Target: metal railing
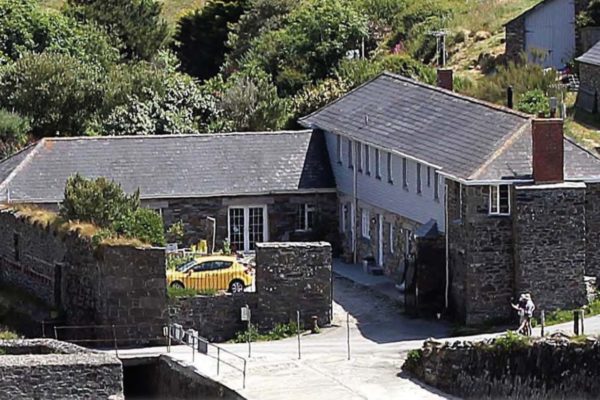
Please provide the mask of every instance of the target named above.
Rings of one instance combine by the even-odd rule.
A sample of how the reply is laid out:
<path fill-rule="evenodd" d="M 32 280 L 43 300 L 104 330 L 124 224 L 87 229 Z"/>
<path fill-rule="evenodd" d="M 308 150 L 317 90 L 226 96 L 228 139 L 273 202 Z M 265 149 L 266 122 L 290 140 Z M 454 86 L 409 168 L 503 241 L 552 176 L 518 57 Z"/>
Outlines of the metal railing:
<path fill-rule="evenodd" d="M 236 354 L 208 341 L 208 340 L 198 335 L 198 333 L 192 329 L 185 330 L 181 325 L 175 324 L 170 324 L 163 328 L 163 333 L 167 338 L 167 352 L 170 352 L 170 348 L 173 341 L 191 347 L 192 351 L 192 361 L 195 362 L 195 352 L 203 354 L 217 361 L 216 368 L 216 373 L 219 377 L 221 370 L 221 363 L 228 366 L 242 374 L 242 386 L 244 390 L 246 386 L 247 366 L 247 359 Z M 222 354 L 231 356 L 242 363 L 241 367 L 222 358 Z M 216 349 L 216 356 L 210 353 L 209 349 Z"/>

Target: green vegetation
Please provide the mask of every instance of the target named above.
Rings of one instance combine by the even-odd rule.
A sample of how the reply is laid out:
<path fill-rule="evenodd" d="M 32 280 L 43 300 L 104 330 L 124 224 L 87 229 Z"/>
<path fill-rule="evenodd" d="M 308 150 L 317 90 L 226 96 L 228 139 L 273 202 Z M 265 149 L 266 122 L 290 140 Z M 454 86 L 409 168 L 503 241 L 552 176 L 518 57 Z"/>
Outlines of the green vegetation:
<path fill-rule="evenodd" d="M 413 349 L 408 352 L 407 357 L 407 362 L 412 363 L 418 363 L 421 359 L 423 355 L 422 349 Z"/>
<path fill-rule="evenodd" d="M 526 347 L 531 343 L 531 339 L 529 337 L 521 335 L 515 332 L 511 331 L 507 331 L 505 335 L 500 336 L 493 341 L 493 348 L 498 351 L 505 352 L 515 350 L 522 349 Z"/>
<path fill-rule="evenodd" d="M 549 326 L 573 321 L 574 316 L 573 314 L 574 310 L 559 310 L 561 309 L 546 313 L 545 318 L 545 325 Z M 583 307 L 585 317 L 589 317 L 594 316 L 600 314 L 600 298 L 598 297 L 587 305 L 588 306 Z M 540 324 L 536 318 L 535 323 Z"/>
<path fill-rule="evenodd" d="M 271 341 L 278 340 L 294 336 L 298 334 L 298 328 L 296 323 L 291 322 L 287 324 L 277 324 L 274 329 L 266 333 L 260 333 L 255 325 L 251 325 L 249 330 L 238 332 L 236 336 L 232 341 L 235 343 L 246 343 L 249 339 L 253 342 L 262 341 Z"/>
<path fill-rule="evenodd" d="M 193 260 L 195 258 L 191 255 L 168 255 L 167 258 L 167 269 L 174 269 L 178 266 Z"/>
<path fill-rule="evenodd" d="M 217 291 L 213 289 L 197 290 L 188 288 L 167 287 L 167 294 L 169 298 L 189 297 L 200 296 L 213 296 L 217 294 Z"/>
<path fill-rule="evenodd" d="M 12 331 L 8 330 L 0 330 L 0 340 L 14 340 L 19 339 L 19 335 Z"/>
<path fill-rule="evenodd" d="M 28 136 L 27 134 L 30 130 L 29 122 L 18 114 L 0 108 L 0 160 L 1 160 L 25 146 L 28 140 Z"/>
<path fill-rule="evenodd" d="M 102 229 L 98 234 L 97 240 L 101 241 L 115 236 L 135 239 L 154 245 L 161 246 L 165 245 L 164 229 L 162 219 L 159 214 L 152 210 L 140 208 L 139 190 L 129 196 L 124 192 L 120 185 L 105 178 L 87 179 L 77 174 L 68 179 L 65 188 L 64 200 L 60 208 L 60 216 L 66 220 L 90 223 Z"/>

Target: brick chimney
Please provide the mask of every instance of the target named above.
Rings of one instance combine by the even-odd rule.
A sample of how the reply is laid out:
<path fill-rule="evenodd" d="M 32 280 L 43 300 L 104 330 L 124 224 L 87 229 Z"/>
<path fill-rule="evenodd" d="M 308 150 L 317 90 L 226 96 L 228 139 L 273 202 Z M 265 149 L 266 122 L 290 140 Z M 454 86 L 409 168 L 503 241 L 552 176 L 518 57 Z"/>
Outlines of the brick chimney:
<path fill-rule="evenodd" d="M 453 69 L 441 68 L 437 70 L 437 86 L 441 88 L 453 91 Z"/>
<path fill-rule="evenodd" d="M 564 181 L 564 149 L 563 126 L 563 120 L 554 118 L 552 119 L 536 119 L 532 120 L 533 176 L 535 183 L 555 183 Z"/>

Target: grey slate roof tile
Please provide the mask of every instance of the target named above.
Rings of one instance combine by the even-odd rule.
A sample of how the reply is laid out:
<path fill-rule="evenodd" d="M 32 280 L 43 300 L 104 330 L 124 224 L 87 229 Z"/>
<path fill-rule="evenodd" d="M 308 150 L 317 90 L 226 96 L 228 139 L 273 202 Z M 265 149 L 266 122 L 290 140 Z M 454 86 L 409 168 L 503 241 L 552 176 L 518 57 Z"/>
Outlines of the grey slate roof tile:
<path fill-rule="evenodd" d="M 337 101 L 300 120 L 304 126 L 334 132 L 406 155 L 439 167 L 448 174 L 467 179 L 485 162 L 502 143 L 529 123 L 527 115 L 476 100 L 390 73 L 385 73 L 351 92 Z"/>
<path fill-rule="evenodd" d="M 584 54 L 576 59 L 576 61 L 593 65 L 600 66 L 600 41 L 597 43 Z"/>
<path fill-rule="evenodd" d="M 44 139 L 26 153 L 31 155 L 23 165 L 24 155 L 19 154 L 0 163 L 0 202 L 10 188 L 10 198 L 16 201 L 55 202 L 62 200 L 65 183 L 68 177 L 78 172 L 87 177 L 106 177 L 120 183 L 126 191 L 131 192 L 139 187 L 142 198 L 199 197 L 209 196 L 262 194 L 303 189 L 327 189 L 336 187 L 329 164 L 323 137 L 310 131 L 282 132 L 194 135 L 148 136 Z M 6 177 L 19 166 L 19 171 L 7 182 Z"/>

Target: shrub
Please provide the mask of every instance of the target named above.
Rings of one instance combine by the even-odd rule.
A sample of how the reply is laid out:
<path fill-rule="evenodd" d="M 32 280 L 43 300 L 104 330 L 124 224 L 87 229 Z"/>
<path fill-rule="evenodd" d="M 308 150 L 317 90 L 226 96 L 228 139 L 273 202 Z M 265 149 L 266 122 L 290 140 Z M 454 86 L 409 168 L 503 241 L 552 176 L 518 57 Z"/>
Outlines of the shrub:
<path fill-rule="evenodd" d="M 166 236 L 167 240 L 171 243 L 181 243 L 183 240 L 185 232 L 184 225 L 182 221 L 178 221 L 170 226 L 167 230 Z"/>
<path fill-rule="evenodd" d="M 0 108 L 0 160 L 4 159 L 22 148 L 26 144 L 28 139 L 27 135 L 30 129 L 29 122 L 16 113 L 10 112 Z"/>
<path fill-rule="evenodd" d="M 530 338 L 519 334 L 515 332 L 508 330 L 506 334 L 495 339 L 493 343 L 494 349 L 505 352 L 522 349 L 528 346 L 530 342 Z"/>
<path fill-rule="evenodd" d="M 546 117 L 549 113 L 549 101 L 544 92 L 539 89 L 535 89 L 524 93 L 520 95 L 516 105 L 516 109 L 523 112 L 537 116 Z"/>
<path fill-rule="evenodd" d="M 149 243 L 155 246 L 165 246 L 166 243 L 162 218 L 158 213 L 152 210 L 144 208 L 139 208 L 134 211 L 123 215 L 114 223 L 113 230 L 119 235 L 132 238 L 136 238 L 144 242 Z"/>

